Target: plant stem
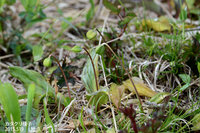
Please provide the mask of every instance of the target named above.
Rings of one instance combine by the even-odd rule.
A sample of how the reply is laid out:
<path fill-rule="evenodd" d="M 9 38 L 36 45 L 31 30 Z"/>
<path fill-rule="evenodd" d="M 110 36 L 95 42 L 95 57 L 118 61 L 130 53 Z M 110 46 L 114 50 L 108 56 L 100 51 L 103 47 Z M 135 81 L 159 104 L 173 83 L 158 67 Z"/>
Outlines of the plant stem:
<path fill-rule="evenodd" d="M 93 61 L 93 60 L 90 54 L 86 48 L 82 48 L 85 50 L 89 57 L 91 61 L 93 68 L 95 79 L 96 83 L 96 87 L 98 91 L 99 89 L 99 87 L 96 73 L 95 68 Z"/>
<path fill-rule="evenodd" d="M 71 97 L 70 90 L 67 79 L 61 65 L 60 64 L 58 60 L 55 56 L 51 55 L 49 56 L 52 57 L 53 57 L 57 63 L 58 64 L 63 76 L 68 89 L 68 94 L 71 102 Z"/>
<path fill-rule="evenodd" d="M 104 37 L 98 29 L 96 29 L 98 33 L 99 33 L 102 38 L 104 43 L 106 42 L 105 38 Z"/>
<path fill-rule="evenodd" d="M 142 113 L 143 111 L 142 102 L 136 87 L 129 73 L 126 69 L 122 62 L 112 49 L 108 44 L 104 43 L 101 45 L 106 45 L 112 53 L 116 56 L 117 60 L 118 60 L 125 71 L 129 78 L 132 84 L 136 94 L 137 98 L 139 101 L 139 106 Z"/>

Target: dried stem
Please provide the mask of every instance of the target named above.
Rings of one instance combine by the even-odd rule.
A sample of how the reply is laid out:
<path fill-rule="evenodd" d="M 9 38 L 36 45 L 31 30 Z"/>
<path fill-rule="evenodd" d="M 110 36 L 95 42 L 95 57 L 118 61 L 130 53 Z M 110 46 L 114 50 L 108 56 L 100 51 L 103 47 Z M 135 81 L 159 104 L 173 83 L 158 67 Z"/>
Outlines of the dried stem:
<path fill-rule="evenodd" d="M 58 60 L 55 56 L 51 55 L 49 56 L 52 57 L 53 57 L 57 63 L 58 64 L 63 76 L 68 89 L 68 94 L 71 102 L 71 97 L 70 90 L 67 79 L 61 65 L 60 64 Z"/>
<path fill-rule="evenodd" d="M 96 83 L 96 87 L 98 91 L 99 89 L 99 87 L 96 73 L 95 68 L 93 61 L 93 60 L 90 54 L 86 48 L 82 48 L 85 50 L 89 57 L 91 61 L 93 68 L 95 79 Z"/>

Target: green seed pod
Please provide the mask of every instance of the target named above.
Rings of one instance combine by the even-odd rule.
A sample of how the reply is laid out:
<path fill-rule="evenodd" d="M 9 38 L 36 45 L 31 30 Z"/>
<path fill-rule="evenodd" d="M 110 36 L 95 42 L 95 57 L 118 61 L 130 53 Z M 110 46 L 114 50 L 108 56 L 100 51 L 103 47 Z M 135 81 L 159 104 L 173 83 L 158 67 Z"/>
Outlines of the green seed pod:
<path fill-rule="evenodd" d="M 50 57 L 46 58 L 45 59 L 43 62 L 43 65 L 46 67 L 50 67 L 52 63 L 52 61 Z"/>
<path fill-rule="evenodd" d="M 90 30 L 86 33 L 86 36 L 89 40 L 93 40 L 96 36 L 97 34 L 94 30 Z"/>
<path fill-rule="evenodd" d="M 70 50 L 77 53 L 78 53 L 82 51 L 82 48 L 81 47 L 76 45 L 77 46 L 75 46 Z"/>

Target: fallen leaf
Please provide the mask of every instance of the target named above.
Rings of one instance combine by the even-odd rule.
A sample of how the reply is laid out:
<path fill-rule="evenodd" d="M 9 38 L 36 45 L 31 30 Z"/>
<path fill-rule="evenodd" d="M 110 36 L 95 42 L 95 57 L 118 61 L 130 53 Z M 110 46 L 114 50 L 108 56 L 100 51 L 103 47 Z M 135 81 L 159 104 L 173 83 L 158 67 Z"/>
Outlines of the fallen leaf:
<path fill-rule="evenodd" d="M 67 123 L 69 123 L 66 128 L 70 129 L 74 129 L 81 126 L 80 123 L 81 122 L 77 119 L 72 119 L 74 120 L 69 120 L 69 122 Z M 84 120 L 84 122 L 83 120 L 84 124 L 83 122 L 84 126 L 94 126 L 95 125 L 93 121 Z"/>
<path fill-rule="evenodd" d="M 169 20 L 165 17 L 161 17 L 158 19 L 146 19 L 142 20 L 142 25 L 141 29 L 143 30 L 145 26 L 146 27 L 150 29 L 154 29 L 153 30 L 158 32 L 169 31 L 171 30 L 171 26 Z"/>
<path fill-rule="evenodd" d="M 121 101 L 121 99 L 125 89 L 124 86 L 125 85 L 118 85 L 114 83 L 113 83 L 110 88 L 110 93 L 109 91 L 111 100 L 116 107 L 119 108 Z"/>
<path fill-rule="evenodd" d="M 132 79 L 138 92 L 140 96 L 143 96 L 152 97 L 158 93 L 152 90 L 144 84 L 143 80 L 141 80 L 141 79 L 137 77 L 133 77 Z M 123 82 L 124 87 L 129 89 L 129 90 L 135 94 L 135 91 L 131 82 L 130 79 L 127 80 Z"/>

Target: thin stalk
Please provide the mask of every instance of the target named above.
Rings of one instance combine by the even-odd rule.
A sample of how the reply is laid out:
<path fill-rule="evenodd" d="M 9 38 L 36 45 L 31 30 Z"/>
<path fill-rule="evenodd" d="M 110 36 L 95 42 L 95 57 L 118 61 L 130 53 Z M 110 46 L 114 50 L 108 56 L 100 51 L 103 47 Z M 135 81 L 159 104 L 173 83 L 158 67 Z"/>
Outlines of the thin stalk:
<path fill-rule="evenodd" d="M 143 111 L 142 102 L 136 87 L 129 73 L 126 69 L 122 62 L 112 49 L 108 44 L 104 43 L 101 45 L 106 45 L 109 49 L 114 55 L 120 63 L 123 68 L 128 76 L 132 84 L 136 94 L 136 96 L 139 101 L 139 106 L 142 113 Z"/>
<path fill-rule="evenodd" d="M 98 29 L 96 29 L 98 33 L 99 33 L 102 38 L 104 43 L 106 42 L 105 38 L 104 37 Z"/>
<path fill-rule="evenodd" d="M 58 60 L 55 56 L 51 55 L 49 56 L 52 57 L 53 57 L 57 63 L 58 64 L 63 76 L 68 89 L 68 94 L 71 102 L 71 97 L 70 90 L 67 79 L 61 65 L 60 64 Z"/>
<path fill-rule="evenodd" d="M 99 89 L 99 87 L 96 73 L 95 68 L 93 61 L 93 60 L 90 54 L 86 48 L 82 48 L 85 50 L 89 57 L 91 61 L 93 68 L 95 79 L 96 83 L 96 87 L 98 91 Z"/>

